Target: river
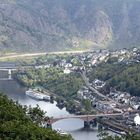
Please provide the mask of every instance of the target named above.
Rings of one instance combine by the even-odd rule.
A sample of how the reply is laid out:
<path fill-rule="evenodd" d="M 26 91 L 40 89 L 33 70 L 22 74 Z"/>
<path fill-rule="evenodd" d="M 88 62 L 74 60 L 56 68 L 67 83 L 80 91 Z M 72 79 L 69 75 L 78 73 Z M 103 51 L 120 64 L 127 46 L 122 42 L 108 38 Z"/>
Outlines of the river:
<path fill-rule="evenodd" d="M 70 115 L 66 110 L 65 108 L 61 110 L 56 106 L 56 102 L 53 104 L 52 104 L 48 102 L 43 101 L 39 101 L 32 99 L 25 94 L 26 88 L 24 88 L 17 83 L 17 82 L 13 80 L 11 81 L 0 81 L 0 91 L 1 91 L 9 97 L 9 98 L 15 100 L 13 101 L 18 101 L 20 104 L 29 106 L 30 104 L 33 108 L 34 107 L 38 104 L 42 110 L 46 111 L 47 112 L 46 114 L 51 117 L 51 116 L 56 117 L 60 117 L 68 115 Z M 87 131 L 82 129 L 84 125 L 82 120 L 78 119 L 68 119 L 66 120 L 61 120 L 53 124 L 53 129 L 58 129 L 58 128 L 68 132 L 69 133 L 70 133 L 75 140 L 98 140 L 99 138 L 97 137 L 98 133 L 97 129 L 91 131 Z M 0 72 L 0 78 L 3 77 L 4 77 L 8 74 L 3 73 L 5 72 Z"/>

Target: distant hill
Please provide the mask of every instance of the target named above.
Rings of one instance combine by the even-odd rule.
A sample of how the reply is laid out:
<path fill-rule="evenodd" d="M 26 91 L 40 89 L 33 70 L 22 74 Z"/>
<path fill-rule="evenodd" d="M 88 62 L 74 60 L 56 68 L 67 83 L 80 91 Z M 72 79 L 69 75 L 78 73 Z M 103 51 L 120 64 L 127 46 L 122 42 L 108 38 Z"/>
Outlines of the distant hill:
<path fill-rule="evenodd" d="M 140 0 L 1 0 L 0 3 L 0 50 L 7 51 L 27 52 L 28 51 L 46 51 L 67 50 L 95 48 L 114 48 L 135 47 L 133 46 L 139 47 L 140 41 Z"/>

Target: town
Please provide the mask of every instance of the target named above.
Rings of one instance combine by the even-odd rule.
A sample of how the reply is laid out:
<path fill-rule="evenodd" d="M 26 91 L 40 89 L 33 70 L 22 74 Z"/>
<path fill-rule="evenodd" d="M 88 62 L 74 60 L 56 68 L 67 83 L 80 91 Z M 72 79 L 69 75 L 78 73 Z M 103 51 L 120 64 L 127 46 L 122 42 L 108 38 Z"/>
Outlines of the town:
<path fill-rule="evenodd" d="M 59 107 L 61 108 L 66 107 L 69 112 L 79 115 L 88 114 L 95 114 L 102 113 L 106 114 L 117 113 L 122 113 L 122 116 L 116 119 L 112 117 L 106 117 L 104 122 L 112 122 L 106 125 L 116 124 L 115 125 L 118 130 L 121 126 L 122 131 L 128 130 L 126 132 L 133 131 L 131 132 L 140 133 L 140 126 L 135 124 L 134 119 L 136 116 L 136 114 L 140 112 L 140 97 L 131 95 L 129 92 L 119 90 L 114 87 L 110 86 L 108 91 L 105 92 L 105 88 L 107 84 L 107 82 L 101 79 L 97 78 L 91 78 L 91 72 L 98 67 L 103 64 L 110 63 L 108 64 L 119 65 L 123 64 L 127 66 L 132 64 L 136 64 L 136 65 L 140 63 L 140 49 L 135 48 L 131 49 L 114 50 L 110 51 L 105 49 L 103 50 L 92 51 L 79 54 L 75 54 L 67 55 L 69 54 L 57 55 L 47 55 L 36 59 L 31 63 L 26 62 L 21 62 L 22 66 L 22 70 L 19 70 L 18 75 L 24 75 L 26 70 L 25 66 L 32 67 L 36 70 L 45 69 L 50 69 L 52 68 L 61 69 L 61 72 L 65 75 L 75 74 L 79 74 L 82 79 L 83 84 L 79 88 L 74 96 L 72 103 L 70 103 L 64 98 L 59 98 L 59 95 L 54 93 L 53 96 L 55 97 Z M 21 80 L 17 75 L 16 79 Z"/>

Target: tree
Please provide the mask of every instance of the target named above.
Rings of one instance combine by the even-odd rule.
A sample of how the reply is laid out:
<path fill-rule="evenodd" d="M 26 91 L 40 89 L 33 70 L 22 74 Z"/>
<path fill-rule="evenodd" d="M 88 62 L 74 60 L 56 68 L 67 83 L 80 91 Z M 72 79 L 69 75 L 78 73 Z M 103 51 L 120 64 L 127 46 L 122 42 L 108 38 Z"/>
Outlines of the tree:
<path fill-rule="evenodd" d="M 83 101 L 82 101 L 84 108 L 85 106 L 86 113 L 92 112 L 91 111 L 91 101 L 88 99 L 83 99 Z"/>
<path fill-rule="evenodd" d="M 69 136 L 61 136 L 54 131 L 48 128 L 43 128 L 38 126 L 37 123 L 33 122 L 32 119 L 38 122 L 40 122 L 40 119 L 43 117 L 44 113 L 40 110 L 38 106 L 32 109 L 31 106 L 28 110 L 27 106 L 23 108 L 22 106 L 17 103 L 13 102 L 13 101 L 8 99 L 7 97 L 0 94 L 0 139 L 3 140 L 71 140 L 73 139 Z M 26 113 L 28 112 L 29 114 L 27 115 Z"/>
<path fill-rule="evenodd" d="M 42 111 L 37 104 L 37 107 L 32 108 L 31 105 L 27 111 L 27 113 L 32 120 L 34 122 L 38 124 L 41 124 L 42 120 L 44 120 L 45 114 L 47 112 Z"/>

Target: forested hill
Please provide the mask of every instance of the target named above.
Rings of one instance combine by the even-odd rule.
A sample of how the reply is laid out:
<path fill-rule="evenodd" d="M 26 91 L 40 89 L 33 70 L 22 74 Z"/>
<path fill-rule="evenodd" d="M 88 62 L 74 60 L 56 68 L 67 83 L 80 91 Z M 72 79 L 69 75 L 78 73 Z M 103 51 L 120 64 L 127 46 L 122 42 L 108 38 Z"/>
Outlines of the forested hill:
<path fill-rule="evenodd" d="M 11 51 L 16 51 L 21 52 L 26 51 L 44 51 L 69 50 L 95 48 L 105 48 L 107 47 L 114 48 L 135 47 L 133 46 L 139 47 L 140 41 L 140 13 L 140 0 L 1 0 L 0 3 L 0 50 Z"/>
<path fill-rule="evenodd" d="M 90 81 L 92 81 L 96 78 L 100 79 L 104 81 L 106 81 L 106 86 L 105 86 L 108 92 L 110 89 L 110 87 L 112 87 L 120 91 L 127 92 L 131 94 L 133 96 L 139 96 L 140 98 L 140 64 L 136 63 L 130 64 L 118 63 L 119 64 L 114 63 L 114 64 L 107 63 L 105 64 L 101 64 L 100 66 L 96 67 L 89 73 Z"/>
<path fill-rule="evenodd" d="M 9 99 L 1 94 L 0 95 L 0 140 L 72 140 L 70 137 L 66 136 L 64 137 L 60 136 L 50 129 L 46 129 L 44 128 L 38 127 L 37 122 L 34 121 L 34 124 L 32 120 L 34 118 L 38 119 L 37 118 L 42 115 L 42 111 L 37 107 L 33 109 L 30 108 L 29 111 L 30 109 L 28 116 L 24 113 L 27 112 L 27 108 L 22 108 L 19 104 L 15 103 L 11 100 L 7 100 Z M 29 116 L 34 115 L 31 117 Z"/>

